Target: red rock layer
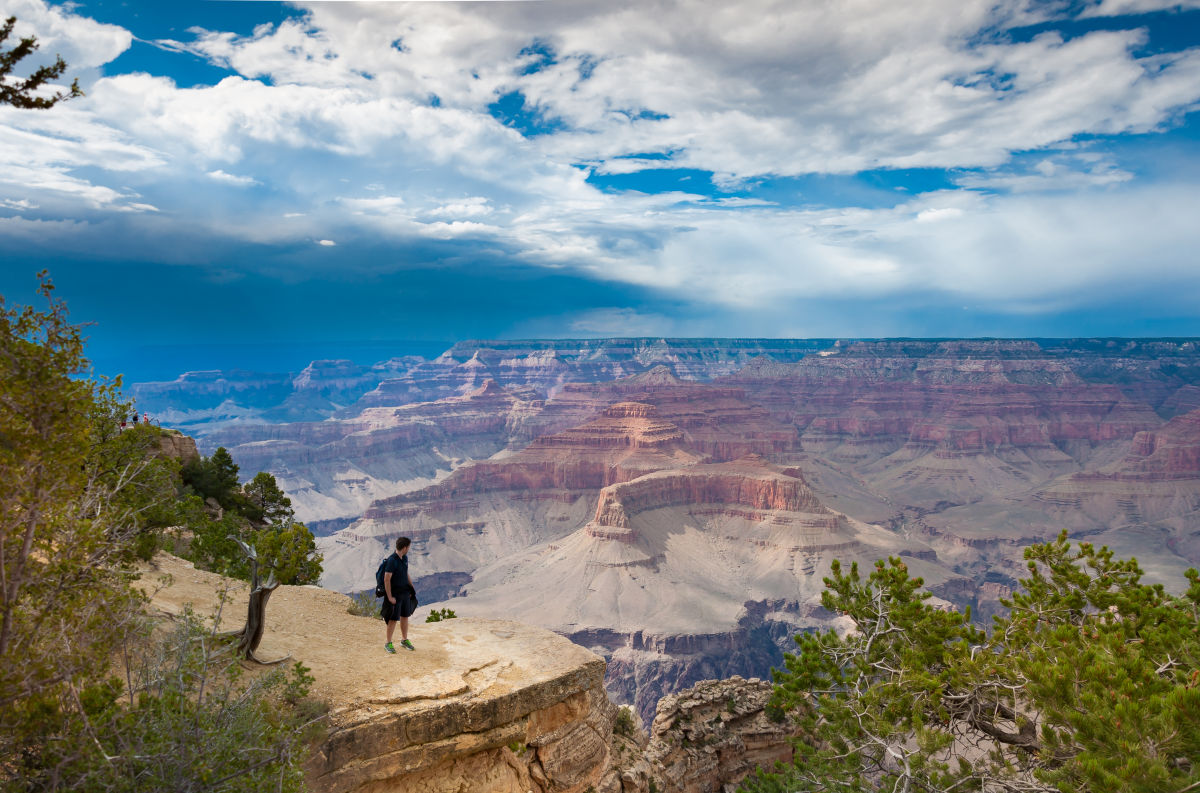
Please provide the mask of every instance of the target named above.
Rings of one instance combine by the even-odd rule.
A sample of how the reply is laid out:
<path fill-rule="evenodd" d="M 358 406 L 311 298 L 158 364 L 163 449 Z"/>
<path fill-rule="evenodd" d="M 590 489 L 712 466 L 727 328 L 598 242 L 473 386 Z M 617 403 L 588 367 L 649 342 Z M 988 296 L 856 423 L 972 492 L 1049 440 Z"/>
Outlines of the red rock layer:
<path fill-rule="evenodd" d="M 778 472 L 756 460 L 743 463 L 693 466 L 689 468 L 644 476 L 636 480 L 608 487 L 602 492 L 592 527 L 628 528 L 630 518 L 644 511 L 673 506 L 716 504 L 737 512 L 736 507 L 744 507 L 754 510 L 821 513 L 829 514 L 796 471 Z"/>
<path fill-rule="evenodd" d="M 1149 406 L 1131 401 L 1115 386 L 1083 383 L 1062 361 L 1043 359 L 874 358 L 870 357 L 815 356 L 787 367 L 760 362 L 721 382 L 742 387 L 748 399 L 765 405 L 776 419 L 800 426 L 804 448 L 820 451 L 839 444 L 865 449 L 864 456 L 882 456 L 906 444 L 947 455 L 988 453 L 1006 446 L 1044 454 L 1080 441 L 1090 446 L 1132 438 L 1138 432 L 1158 427 L 1161 421 Z"/>
<path fill-rule="evenodd" d="M 530 440 L 549 432 L 556 432 L 578 424 L 616 402 L 630 401 L 653 405 L 661 419 L 668 421 L 684 432 L 684 440 L 689 448 L 716 461 L 736 459 L 753 453 L 769 457 L 799 449 L 797 429 L 779 421 L 765 408 L 754 403 L 741 388 L 680 381 L 662 366 L 647 373 L 608 383 L 577 383 L 564 385 L 537 415 L 520 427 L 519 434 Z"/>
<path fill-rule="evenodd" d="M 443 482 L 418 491 L 379 501 L 363 516 L 367 519 L 381 521 L 416 511 L 448 508 L 457 500 L 482 492 L 519 491 L 520 496 L 530 496 L 548 491 L 595 491 L 614 483 L 631 480 L 649 472 L 695 463 L 700 456 L 684 449 L 682 432 L 671 423 L 662 419 L 652 405 L 625 402 L 609 407 L 593 420 L 564 432 L 540 438 L 525 449 L 501 460 L 477 462 L 458 469 Z"/>
<path fill-rule="evenodd" d="M 1162 481 L 1200 479 L 1200 409 L 1176 417 L 1156 431 L 1139 432 L 1134 438 L 1130 452 L 1113 473 L 1080 474 L 1079 479 L 1096 479 L 1113 478 L 1123 480 Z"/>

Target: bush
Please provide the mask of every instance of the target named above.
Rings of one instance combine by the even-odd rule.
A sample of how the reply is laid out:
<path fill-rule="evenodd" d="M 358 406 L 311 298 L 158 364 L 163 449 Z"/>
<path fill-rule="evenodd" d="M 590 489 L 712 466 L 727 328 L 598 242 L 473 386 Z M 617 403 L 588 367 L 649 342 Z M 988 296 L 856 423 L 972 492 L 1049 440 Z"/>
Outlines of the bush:
<path fill-rule="evenodd" d="M 381 610 L 380 599 L 375 597 L 372 590 L 368 590 L 362 592 L 356 593 L 350 596 L 350 604 L 347 609 L 348 613 L 355 616 L 372 617 L 376 617 L 380 616 Z"/>
<path fill-rule="evenodd" d="M 443 609 L 433 610 L 427 615 L 425 622 L 428 623 L 433 623 L 458 617 L 457 616 L 454 611 L 448 608 L 441 608 Z"/>
<path fill-rule="evenodd" d="M 8 305 L 0 299 L 0 566 L 0 791 L 301 790 L 301 763 L 310 724 L 321 715 L 305 698 L 310 679 L 302 666 L 251 677 L 244 674 L 218 642 L 189 615 L 162 640 L 142 612 L 145 598 L 131 588 L 133 558 L 150 555 L 160 541 L 161 528 L 185 515 L 189 526 L 208 520 L 198 496 L 178 501 L 178 465 L 156 457 L 160 431 L 144 426 L 120 432 L 121 418 L 132 410 L 116 396 L 119 384 L 90 377 L 79 326 L 69 324 L 66 309 L 43 274 L 41 288 L 47 309 Z M 213 553 L 213 537 L 197 530 L 193 542 Z M 124 679 L 113 678 L 114 664 L 124 666 Z"/>
<path fill-rule="evenodd" d="M 618 709 L 617 715 L 614 722 L 613 729 L 614 733 L 620 736 L 628 738 L 635 738 L 637 727 L 634 719 L 632 707 L 625 705 L 621 705 Z"/>
<path fill-rule="evenodd" d="M 324 714 L 324 708 L 307 697 L 312 678 L 301 664 L 249 677 L 224 649 L 221 641 L 189 612 L 167 634 L 151 641 L 152 626 L 146 621 L 134 640 L 123 647 L 125 681 L 111 677 L 86 687 L 68 702 L 45 711 L 52 739 L 25 748 L 15 778 L 4 785 L 13 789 L 81 789 L 136 793 L 200 790 L 303 790 L 302 757 Z"/>

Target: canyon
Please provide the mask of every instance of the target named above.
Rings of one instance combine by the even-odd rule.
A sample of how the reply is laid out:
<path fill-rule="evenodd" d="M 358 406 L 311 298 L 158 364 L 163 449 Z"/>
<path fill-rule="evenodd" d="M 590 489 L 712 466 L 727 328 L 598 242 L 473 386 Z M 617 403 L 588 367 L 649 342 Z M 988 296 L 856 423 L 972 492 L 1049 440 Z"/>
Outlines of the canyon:
<path fill-rule="evenodd" d="M 1183 570 L 1200 562 L 1200 349 L 1194 340 L 722 340 L 615 340 L 462 343 L 429 362 L 395 359 L 367 367 L 320 361 L 293 378 L 207 375 L 144 388 L 136 398 L 175 400 L 204 452 L 226 445 L 245 474 L 273 472 L 315 534 L 325 559 L 324 586 L 346 592 L 365 590 L 397 535 L 412 537 L 411 569 L 423 602 L 444 601 L 471 617 L 515 619 L 549 628 L 606 659 L 606 690 L 650 724 L 660 699 L 704 679 L 765 677 L 800 630 L 846 627 L 819 605 L 823 577 L 833 559 L 867 565 L 884 556 L 900 556 L 939 601 L 967 607 L 986 624 L 1024 573 L 1022 549 L 1062 531 L 1138 558 L 1149 578 L 1178 588 Z"/>

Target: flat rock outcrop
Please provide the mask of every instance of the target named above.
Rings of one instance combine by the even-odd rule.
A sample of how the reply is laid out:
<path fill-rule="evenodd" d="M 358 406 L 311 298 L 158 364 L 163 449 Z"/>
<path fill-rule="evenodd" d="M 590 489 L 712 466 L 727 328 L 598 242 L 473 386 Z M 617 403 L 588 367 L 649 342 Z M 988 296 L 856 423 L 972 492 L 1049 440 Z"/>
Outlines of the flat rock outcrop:
<path fill-rule="evenodd" d="M 266 611 L 266 632 L 259 652 L 265 657 L 289 655 L 309 667 L 315 680 L 313 693 L 331 704 L 328 733 L 312 753 L 307 766 L 309 787 L 317 793 L 476 793 L 585 793 L 590 787 L 603 793 L 616 793 L 621 786 L 610 755 L 614 708 L 603 691 L 604 660 L 546 629 L 510 621 L 464 618 L 426 624 L 416 615 L 410 635 L 418 649 L 389 655 L 383 651 L 383 624 L 377 619 L 349 616 L 347 597 L 315 587 L 281 587 L 274 592 Z M 222 578 L 161 553 L 143 575 L 142 586 L 152 593 L 151 608 L 176 615 L 190 602 L 200 614 L 215 613 Z M 224 606 L 222 626 L 239 627 L 245 615 L 247 585 L 233 581 L 232 599 Z M 165 572 L 174 580 L 161 589 L 158 580 Z"/>
<path fill-rule="evenodd" d="M 182 466 L 199 460 L 200 456 L 194 439 L 174 430 L 164 430 L 159 433 L 158 439 L 159 445 L 157 456 L 177 460 Z"/>

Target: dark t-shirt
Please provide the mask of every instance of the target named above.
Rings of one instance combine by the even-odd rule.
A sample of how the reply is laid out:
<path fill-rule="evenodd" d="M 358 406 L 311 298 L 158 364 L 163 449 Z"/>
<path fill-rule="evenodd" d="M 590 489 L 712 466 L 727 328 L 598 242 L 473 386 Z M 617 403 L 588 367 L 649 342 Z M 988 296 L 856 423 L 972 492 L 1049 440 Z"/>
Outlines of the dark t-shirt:
<path fill-rule="evenodd" d="M 407 556 L 401 557 L 394 553 L 387 559 L 384 568 L 385 582 L 388 571 L 392 573 L 391 584 L 391 596 L 399 599 L 405 591 L 408 583 L 408 561 Z"/>

